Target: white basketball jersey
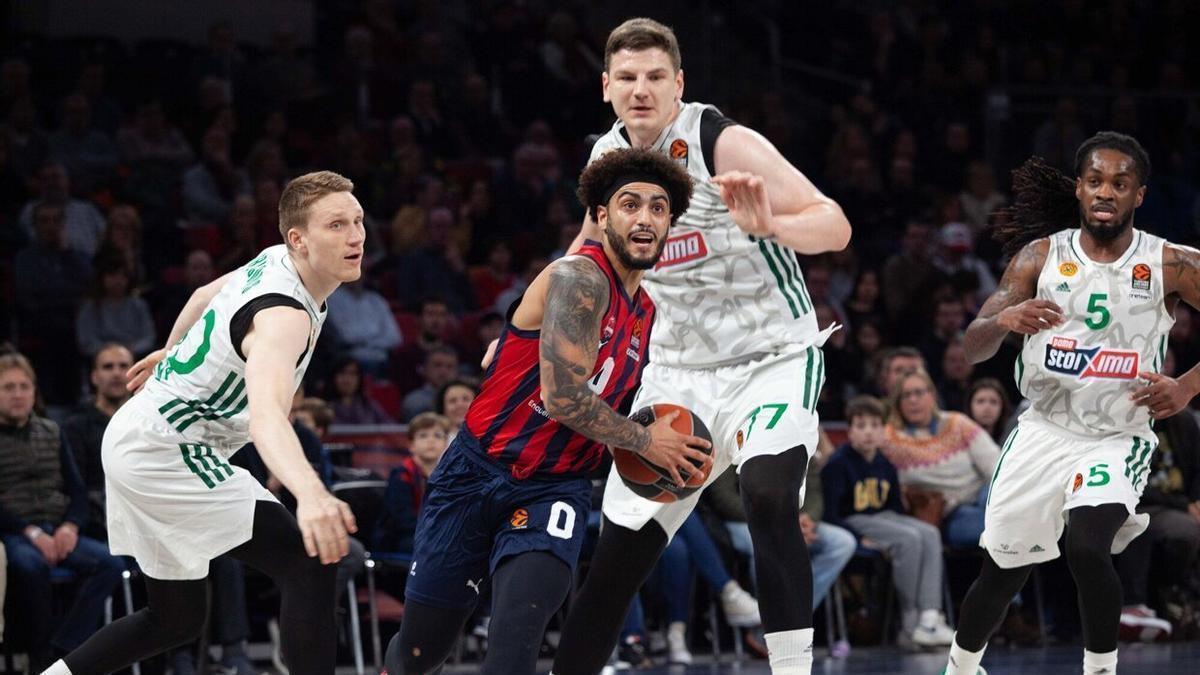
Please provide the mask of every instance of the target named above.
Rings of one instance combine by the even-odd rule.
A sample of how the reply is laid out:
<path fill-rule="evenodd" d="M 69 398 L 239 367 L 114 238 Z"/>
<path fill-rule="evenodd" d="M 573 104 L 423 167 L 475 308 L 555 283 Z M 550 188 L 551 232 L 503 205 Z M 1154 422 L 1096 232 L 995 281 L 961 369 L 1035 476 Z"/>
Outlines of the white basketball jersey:
<path fill-rule="evenodd" d="M 210 445 L 227 457 L 249 441 L 249 412 L 245 376 L 245 361 L 237 352 L 231 338 L 231 320 L 240 309 L 254 299 L 271 294 L 280 294 L 297 300 L 310 316 L 311 324 L 306 351 L 294 370 L 294 383 L 299 387 L 308 364 L 320 329 L 326 317 L 325 307 L 319 307 L 304 286 L 283 244 L 267 248 L 233 274 L 205 309 L 201 317 L 158 365 L 145 387 L 137 396 L 153 406 L 169 426 L 188 439 Z"/>
<path fill-rule="evenodd" d="M 1075 228 L 1051 235 L 1048 257 L 1038 279 L 1036 297 L 1053 301 L 1064 310 L 1065 323 L 1027 337 L 1014 371 L 1018 387 L 1032 405 L 1022 418 L 1041 420 L 1077 435 L 1093 438 L 1147 432 L 1151 421 L 1147 407 L 1136 407 L 1128 396 L 1145 384 L 1136 377 L 1139 371 L 1161 372 L 1168 336 L 1175 319 L 1165 308 L 1162 265 L 1164 240 L 1136 229 L 1127 252 L 1113 263 L 1098 263 L 1086 257 L 1079 242 L 1080 230 Z"/>
<path fill-rule="evenodd" d="M 651 334 L 650 361 L 678 368 L 708 368 L 748 361 L 792 345 L 803 347 L 821 342 L 814 311 L 795 253 L 773 241 L 757 239 L 737 228 L 713 183 L 702 154 L 700 126 L 703 113 L 714 106 L 696 103 L 682 103 L 676 121 L 664 131 L 652 146 L 684 165 L 693 181 L 693 195 L 688 210 L 675 222 L 659 263 L 643 277 L 643 284 L 657 305 L 656 323 Z M 620 120 L 594 144 L 589 162 L 614 149 L 631 147 Z"/>

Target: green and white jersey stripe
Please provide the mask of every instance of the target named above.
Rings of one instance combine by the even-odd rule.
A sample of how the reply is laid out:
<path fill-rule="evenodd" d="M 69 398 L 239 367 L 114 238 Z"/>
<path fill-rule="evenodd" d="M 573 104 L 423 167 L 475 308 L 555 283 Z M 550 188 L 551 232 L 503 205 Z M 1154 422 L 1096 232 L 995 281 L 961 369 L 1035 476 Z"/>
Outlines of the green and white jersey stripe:
<path fill-rule="evenodd" d="M 818 343 L 819 332 L 814 309 L 795 253 L 774 241 L 757 239 L 737 228 L 713 183 L 702 154 L 700 132 L 702 115 L 713 106 L 696 103 L 682 103 L 676 121 L 662 133 L 652 146 L 684 165 L 693 181 L 693 197 L 689 207 L 672 228 L 661 262 L 644 276 L 643 285 L 657 304 L 656 324 L 651 334 L 650 361 L 677 368 L 709 368 L 745 362 L 792 347 L 804 348 Z M 592 147 L 592 161 L 613 149 L 631 147 L 620 121 Z"/>
<path fill-rule="evenodd" d="M 312 350 L 326 315 L 305 288 L 284 245 L 267 248 L 234 273 L 180 342 L 169 351 L 136 399 L 153 407 L 163 421 L 189 442 L 180 446 L 187 466 L 208 485 L 222 482 L 224 462 L 213 456 L 213 449 L 224 458 L 249 441 L 249 402 L 245 376 L 245 363 L 232 343 L 230 322 L 239 310 L 249 302 L 264 295 L 277 294 L 296 299 L 311 318 L 308 348 L 294 372 L 295 386 L 299 386 L 312 354 Z"/>

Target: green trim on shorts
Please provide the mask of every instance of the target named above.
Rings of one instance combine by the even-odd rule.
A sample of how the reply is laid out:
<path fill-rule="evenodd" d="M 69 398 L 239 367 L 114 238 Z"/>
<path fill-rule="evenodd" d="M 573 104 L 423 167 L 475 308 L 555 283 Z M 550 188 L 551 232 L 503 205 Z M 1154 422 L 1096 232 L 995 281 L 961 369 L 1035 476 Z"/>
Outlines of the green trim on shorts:
<path fill-rule="evenodd" d="M 1132 484 L 1136 489 L 1144 478 L 1149 469 L 1149 459 L 1154 446 L 1147 441 L 1139 439 L 1135 437 L 1135 442 L 1140 442 L 1144 447 L 1141 454 L 1138 458 L 1133 467 Z"/>
<path fill-rule="evenodd" d="M 1010 450 L 1017 436 L 1019 430 L 1019 426 L 1014 428 L 1006 442 L 999 457 L 990 482 L 988 498 L 985 505 L 990 505 L 990 501 L 994 491 L 994 487 L 1000 471 L 1001 466 L 1007 454 Z"/>
<path fill-rule="evenodd" d="M 806 362 L 805 373 L 805 379 L 802 404 L 805 409 L 809 409 L 810 405 L 810 389 L 812 384 L 813 364 L 813 347 L 809 346 L 805 353 Z"/>
<path fill-rule="evenodd" d="M 234 475 L 230 466 L 214 454 L 213 447 L 201 444 L 179 444 L 184 462 L 192 473 L 201 479 L 208 489 L 215 489 L 216 483 L 223 482 Z"/>

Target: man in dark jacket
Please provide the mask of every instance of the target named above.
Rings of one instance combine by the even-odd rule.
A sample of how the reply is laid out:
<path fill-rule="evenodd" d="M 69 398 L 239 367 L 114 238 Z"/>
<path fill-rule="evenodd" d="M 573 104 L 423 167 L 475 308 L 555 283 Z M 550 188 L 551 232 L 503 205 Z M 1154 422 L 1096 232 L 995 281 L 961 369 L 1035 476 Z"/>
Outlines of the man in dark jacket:
<path fill-rule="evenodd" d="M 52 649 L 64 654 L 78 646 L 100 626 L 106 601 L 119 581 L 125 566 L 122 560 L 110 554 L 105 544 L 78 533 L 87 523 L 89 509 L 86 492 L 65 437 L 56 423 L 33 413 L 36 382 L 35 372 L 26 357 L 13 353 L 0 355 L 0 536 L 8 555 L 14 601 L 29 632 L 33 670 L 38 673 L 55 659 Z M 73 603 L 56 632 L 51 635 L 51 569 L 64 568 L 76 574 L 81 581 Z"/>

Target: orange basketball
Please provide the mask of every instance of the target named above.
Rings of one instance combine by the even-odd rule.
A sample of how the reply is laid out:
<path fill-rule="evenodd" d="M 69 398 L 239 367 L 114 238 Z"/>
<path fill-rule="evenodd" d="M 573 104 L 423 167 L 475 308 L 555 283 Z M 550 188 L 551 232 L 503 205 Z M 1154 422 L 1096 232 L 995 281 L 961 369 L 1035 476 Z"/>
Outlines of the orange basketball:
<path fill-rule="evenodd" d="M 680 487 L 674 483 L 665 469 L 648 461 L 638 454 L 625 449 L 611 448 L 615 468 L 626 486 L 640 496 L 657 502 L 668 503 L 685 498 L 703 486 L 708 476 L 708 471 L 695 462 L 697 470 L 683 474 L 685 485 Z M 711 442 L 711 435 L 705 424 L 687 408 L 673 404 L 657 404 L 639 409 L 630 418 L 646 427 L 660 417 L 676 411 L 680 412 L 670 426 L 679 433 L 701 437 Z M 711 448 L 703 450 L 711 454 Z"/>

